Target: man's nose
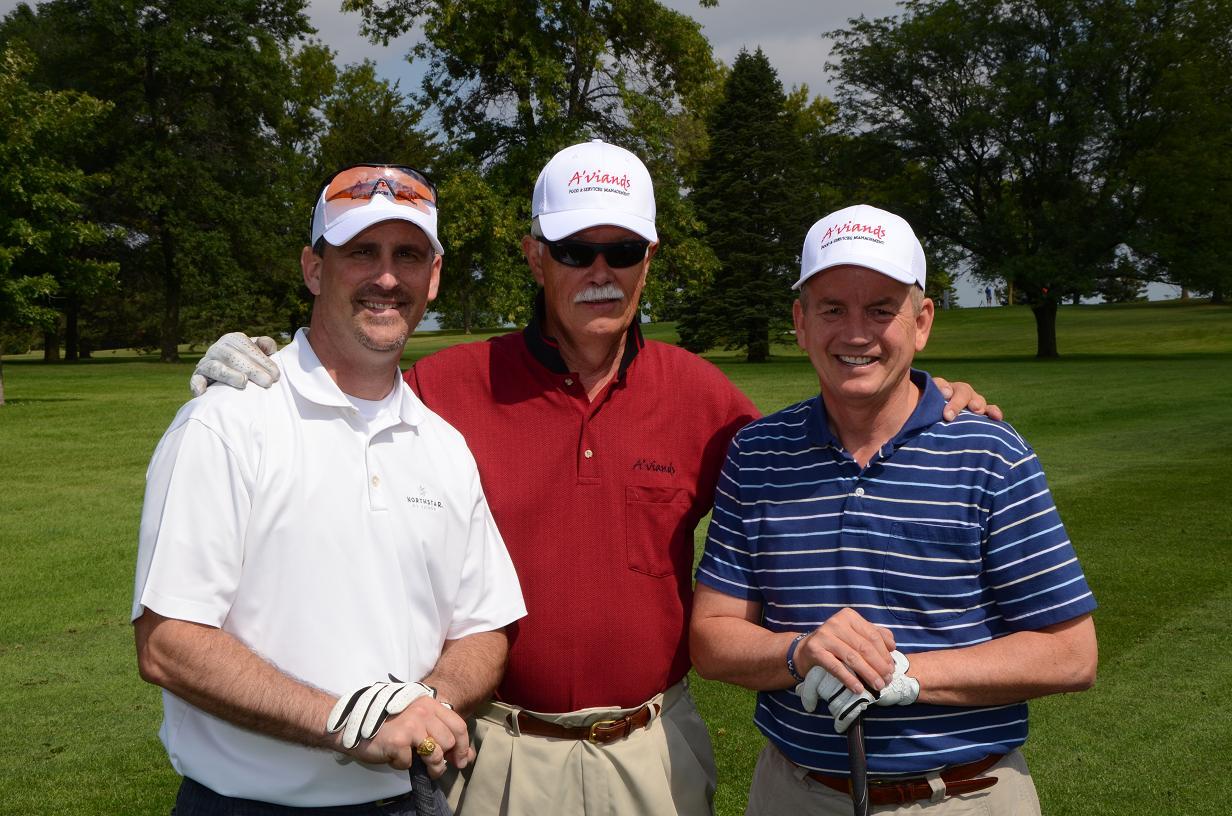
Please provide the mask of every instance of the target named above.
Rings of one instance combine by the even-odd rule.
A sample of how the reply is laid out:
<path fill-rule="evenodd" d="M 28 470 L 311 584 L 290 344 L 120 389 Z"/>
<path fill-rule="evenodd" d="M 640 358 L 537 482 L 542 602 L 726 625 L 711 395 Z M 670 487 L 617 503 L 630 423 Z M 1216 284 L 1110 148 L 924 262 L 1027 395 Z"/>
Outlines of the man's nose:
<path fill-rule="evenodd" d="M 393 257 L 382 257 L 378 263 L 373 278 L 374 283 L 385 288 L 393 288 L 398 285 L 398 281 L 395 263 Z"/>

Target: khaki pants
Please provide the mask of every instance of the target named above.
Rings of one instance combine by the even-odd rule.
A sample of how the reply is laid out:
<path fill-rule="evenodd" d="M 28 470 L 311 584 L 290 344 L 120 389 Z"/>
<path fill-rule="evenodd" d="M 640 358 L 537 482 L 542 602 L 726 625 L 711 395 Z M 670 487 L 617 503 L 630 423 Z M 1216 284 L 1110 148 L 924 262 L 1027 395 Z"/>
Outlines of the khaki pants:
<path fill-rule="evenodd" d="M 807 777 L 807 771 L 793 764 L 773 745 L 767 744 L 761 753 L 753 777 L 746 816 L 778 816 L 782 814 L 805 813 L 815 816 L 850 816 L 853 810 L 850 797 Z M 990 788 L 963 795 L 945 797 L 935 802 L 923 800 L 908 804 L 871 806 L 870 813 L 887 813 L 926 816 L 1040 816 L 1040 806 L 1032 780 L 1021 752 L 1015 749 L 983 775 L 997 776 L 998 782 Z M 935 773 L 925 776 L 935 778 L 940 776 Z"/>
<path fill-rule="evenodd" d="M 585 740 L 558 739 L 513 733 L 507 717 L 521 710 L 493 701 L 479 710 L 475 725 L 476 762 L 460 773 L 451 770 L 440 782 L 458 816 L 632 816 L 636 814 L 684 814 L 688 816 L 711 816 L 716 772 L 709 736 L 683 681 L 650 700 L 663 707 L 645 728 L 636 730 L 627 737 L 605 745 L 594 745 Z M 536 716 L 566 727 L 626 716 L 637 709 L 588 709 L 576 712 Z"/>

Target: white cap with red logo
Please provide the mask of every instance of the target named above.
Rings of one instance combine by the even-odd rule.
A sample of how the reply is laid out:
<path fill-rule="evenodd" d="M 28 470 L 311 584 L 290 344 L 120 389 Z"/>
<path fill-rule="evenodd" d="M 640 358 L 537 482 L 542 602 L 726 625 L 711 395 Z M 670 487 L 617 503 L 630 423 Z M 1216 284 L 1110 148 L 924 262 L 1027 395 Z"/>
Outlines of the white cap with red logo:
<path fill-rule="evenodd" d="M 544 238 L 555 241 L 594 226 L 616 226 L 625 228 L 652 242 L 658 241 L 655 225 L 656 210 L 652 183 L 648 170 L 637 156 L 622 148 L 597 139 L 562 149 L 545 165 L 535 184 L 532 202 L 532 217 L 536 219 Z"/>
<path fill-rule="evenodd" d="M 869 205 L 854 205 L 827 215 L 812 226 L 805 240 L 801 260 L 801 276 L 792 289 L 798 289 L 813 275 L 836 266 L 851 265 L 865 267 L 906 284 L 914 284 L 924 288 L 926 264 L 923 248 L 909 224 L 899 216 Z"/>

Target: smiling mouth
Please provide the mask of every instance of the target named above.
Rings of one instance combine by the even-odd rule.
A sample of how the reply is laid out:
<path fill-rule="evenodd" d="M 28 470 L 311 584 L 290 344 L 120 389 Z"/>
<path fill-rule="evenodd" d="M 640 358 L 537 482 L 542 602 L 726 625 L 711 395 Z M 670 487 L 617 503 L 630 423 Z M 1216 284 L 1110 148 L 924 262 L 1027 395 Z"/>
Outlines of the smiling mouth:
<path fill-rule="evenodd" d="M 840 362 L 846 365 L 855 367 L 868 365 L 876 361 L 877 358 L 868 356 L 858 356 L 836 355 Z"/>
<path fill-rule="evenodd" d="M 365 309 L 377 311 L 392 310 L 399 308 L 399 303 L 392 301 L 359 300 L 360 303 Z"/>

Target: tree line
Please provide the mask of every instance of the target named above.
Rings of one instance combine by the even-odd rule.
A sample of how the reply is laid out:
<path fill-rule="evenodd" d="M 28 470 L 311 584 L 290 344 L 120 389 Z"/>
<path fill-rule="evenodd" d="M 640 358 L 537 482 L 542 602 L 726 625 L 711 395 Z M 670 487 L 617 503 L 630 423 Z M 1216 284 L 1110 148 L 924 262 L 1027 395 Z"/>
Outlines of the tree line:
<path fill-rule="evenodd" d="M 782 85 L 764 53 L 743 51 L 729 67 L 717 61 L 696 20 L 651 0 L 489 0 L 343 0 L 371 41 L 383 43 L 414 28 L 424 34 L 412 57 L 427 68 L 420 88 L 406 90 L 377 77 L 370 61 L 340 68 L 308 22 L 305 0 L 53 0 L 18 7 L 0 23 L 0 354 L 42 343 L 47 359 L 75 360 L 98 348 L 136 346 L 175 361 L 180 343 L 209 341 L 225 328 L 284 333 L 306 322 L 308 304 L 296 263 L 317 186 L 332 169 L 358 161 L 393 161 L 423 168 L 438 182 L 447 265 L 437 309 L 442 326 L 465 329 L 525 322 L 534 288 L 516 247 L 529 219 L 529 193 L 541 164 L 565 144 L 596 136 L 626 147 L 643 157 L 655 178 L 662 246 L 643 298 L 651 318 L 677 320 L 682 342 L 690 349 L 731 348 L 763 361 L 789 328 L 789 304 L 800 244 L 811 221 L 837 206 L 863 201 L 898 212 L 916 226 L 930 257 L 930 295 L 942 296 L 960 272 L 1004 286 L 1036 315 L 1038 356 L 1055 356 L 1057 304 L 1098 293 L 1111 300 L 1138 297 L 1147 280 L 1169 282 L 1223 301 L 1232 273 L 1232 0 L 909 0 L 890 18 L 855 18 L 832 36 L 833 100 Z"/>

